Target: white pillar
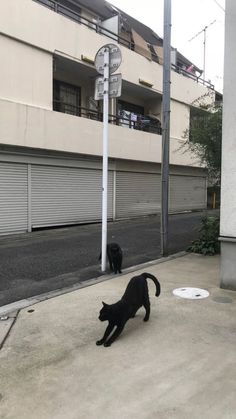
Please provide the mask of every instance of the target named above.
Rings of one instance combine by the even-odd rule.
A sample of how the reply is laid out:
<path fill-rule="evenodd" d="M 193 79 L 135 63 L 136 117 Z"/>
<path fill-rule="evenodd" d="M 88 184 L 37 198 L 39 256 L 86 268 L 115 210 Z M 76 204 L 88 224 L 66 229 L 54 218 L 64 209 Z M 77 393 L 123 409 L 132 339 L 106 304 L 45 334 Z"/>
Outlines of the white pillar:
<path fill-rule="evenodd" d="M 220 287 L 236 290 L 236 185 L 236 107 L 235 109 L 236 98 L 236 4 L 235 0 L 226 0 L 225 33 L 225 53 L 224 76 L 223 109 L 223 126 L 222 149 L 222 167 L 221 190 L 221 214 L 220 229 L 221 251 L 221 260 Z"/>

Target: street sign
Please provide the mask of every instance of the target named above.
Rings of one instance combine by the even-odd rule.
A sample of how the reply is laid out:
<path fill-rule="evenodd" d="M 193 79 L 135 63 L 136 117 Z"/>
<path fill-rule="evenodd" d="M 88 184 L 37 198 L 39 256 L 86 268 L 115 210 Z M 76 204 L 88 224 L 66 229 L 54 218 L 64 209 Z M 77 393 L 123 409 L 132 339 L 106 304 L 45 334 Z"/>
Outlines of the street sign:
<path fill-rule="evenodd" d="M 120 97 L 121 95 L 122 81 L 122 77 L 121 73 L 120 73 L 110 76 L 109 81 L 109 98 L 113 98 Z M 94 95 L 95 100 L 102 100 L 104 95 L 104 77 L 100 76 L 96 78 L 95 83 L 95 97 Z"/>
<path fill-rule="evenodd" d="M 119 67 L 121 63 L 122 59 L 120 48 L 117 45 L 113 44 L 108 44 L 103 46 L 103 47 L 99 49 L 95 57 L 95 67 L 98 73 L 99 73 L 104 76 L 104 58 L 105 50 L 109 48 L 109 70 L 110 74 L 114 73 Z"/>

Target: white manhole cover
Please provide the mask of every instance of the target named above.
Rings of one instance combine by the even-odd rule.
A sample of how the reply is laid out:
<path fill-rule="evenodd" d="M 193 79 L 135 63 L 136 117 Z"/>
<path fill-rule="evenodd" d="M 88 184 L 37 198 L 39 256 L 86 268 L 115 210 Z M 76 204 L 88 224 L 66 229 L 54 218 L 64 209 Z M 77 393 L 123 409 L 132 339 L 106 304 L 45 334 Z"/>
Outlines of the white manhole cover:
<path fill-rule="evenodd" d="M 206 298 L 209 296 L 209 292 L 206 290 L 198 288 L 189 287 L 185 287 L 183 288 L 178 288 L 173 290 L 173 294 L 176 296 L 187 299 L 201 299 Z"/>

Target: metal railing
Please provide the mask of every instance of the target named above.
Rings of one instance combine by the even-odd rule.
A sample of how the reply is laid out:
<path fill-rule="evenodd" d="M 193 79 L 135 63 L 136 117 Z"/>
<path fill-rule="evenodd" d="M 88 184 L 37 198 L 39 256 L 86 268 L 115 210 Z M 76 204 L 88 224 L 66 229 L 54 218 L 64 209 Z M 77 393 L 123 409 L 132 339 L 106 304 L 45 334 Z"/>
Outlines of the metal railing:
<path fill-rule="evenodd" d="M 214 85 L 210 82 L 205 80 L 193 73 L 173 64 L 172 65 L 172 69 L 176 72 L 194 80 L 206 86 L 211 89 L 214 89 Z"/>
<path fill-rule="evenodd" d="M 119 126 L 146 132 L 162 135 L 162 130 L 160 122 L 148 116 L 142 115 L 136 115 L 137 120 L 133 120 L 132 115 L 128 118 L 116 115 L 109 114 L 109 123 Z M 85 118 L 102 122 L 103 120 L 103 113 L 99 111 L 80 106 L 77 106 L 56 100 L 53 100 L 53 110 L 55 111 Z"/>
<path fill-rule="evenodd" d="M 58 3 L 54 0 L 32 0 L 43 5 L 47 7 L 51 10 L 66 17 L 95 31 L 100 34 L 104 35 L 111 39 L 128 48 L 135 51 L 135 43 L 124 38 L 107 29 L 102 27 L 99 23 L 84 17 L 80 14 L 66 6 L 62 5 Z M 176 72 L 194 80 L 214 90 L 214 85 L 211 83 L 191 73 L 176 65 L 172 64 L 172 69 Z M 152 61 L 159 63 L 159 57 L 150 50 L 151 56 Z"/>
<path fill-rule="evenodd" d="M 84 25 L 100 34 L 104 35 L 125 46 L 130 49 L 134 49 L 134 43 L 129 41 L 121 36 L 116 34 L 108 29 L 102 27 L 99 22 L 94 21 L 84 17 L 80 14 L 66 6 L 62 5 L 58 3 L 54 0 L 32 0 L 38 3 L 42 4 L 57 13 L 69 18 L 74 21 L 83 25 Z"/>

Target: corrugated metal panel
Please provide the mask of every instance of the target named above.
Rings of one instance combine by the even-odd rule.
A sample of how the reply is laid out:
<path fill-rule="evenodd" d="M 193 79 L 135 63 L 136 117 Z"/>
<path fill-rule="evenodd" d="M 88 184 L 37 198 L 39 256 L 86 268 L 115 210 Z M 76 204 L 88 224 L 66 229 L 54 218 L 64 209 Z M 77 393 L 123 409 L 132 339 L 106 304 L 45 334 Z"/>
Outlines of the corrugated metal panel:
<path fill-rule="evenodd" d="M 157 174 L 130 172 L 124 172 L 118 171 L 117 174 L 116 197 L 117 207 L 117 218 L 120 218 L 128 216 L 133 216 L 153 214 L 159 212 L 160 212 L 161 194 L 161 176 Z"/>
<path fill-rule="evenodd" d="M 173 211 L 184 210 L 199 209 L 205 208 L 206 204 L 206 181 L 205 177 L 182 176 L 178 176 L 170 175 L 170 210 Z"/>
<path fill-rule="evenodd" d="M 16 232 L 27 231 L 27 218 L 28 208 L 27 204 L 28 200 L 28 189 L 27 185 L 28 181 L 27 174 L 27 164 L 7 163 L 0 162 L 0 234 L 4 234 Z"/>
<path fill-rule="evenodd" d="M 102 170 L 97 170 L 54 166 L 32 165 L 32 226 L 37 226 L 54 225 L 66 223 L 73 223 L 87 221 L 91 221 L 101 219 L 102 197 Z M 108 217 L 112 219 L 112 189 L 113 185 L 112 178 L 112 172 L 109 172 L 108 187 Z"/>

